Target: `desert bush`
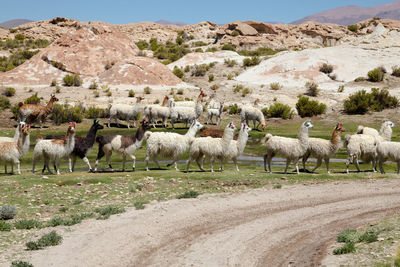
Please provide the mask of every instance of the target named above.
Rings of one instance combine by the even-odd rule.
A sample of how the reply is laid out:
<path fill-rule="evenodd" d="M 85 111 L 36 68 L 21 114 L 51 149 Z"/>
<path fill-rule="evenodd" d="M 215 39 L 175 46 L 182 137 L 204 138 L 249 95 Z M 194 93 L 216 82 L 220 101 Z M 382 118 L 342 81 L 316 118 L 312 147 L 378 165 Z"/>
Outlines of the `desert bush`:
<path fill-rule="evenodd" d="M 128 95 L 128 97 L 135 97 L 135 93 L 134 90 L 130 89 L 132 90 L 129 90 Z"/>
<path fill-rule="evenodd" d="M 346 254 L 351 253 L 355 251 L 355 248 L 354 243 L 347 243 L 342 246 L 333 250 L 333 254 L 335 255 Z"/>
<path fill-rule="evenodd" d="M 319 71 L 325 73 L 325 74 L 329 74 L 332 73 L 333 69 L 333 66 L 329 64 L 325 63 L 320 67 Z"/>
<path fill-rule="evenodd" d="M 209 74 L 208 77 L 208 82 L 210 82 L 214 81 L 215 78 L 213 74 Z"/>
<path fill-rule="evenodd" d="M 208 65 L 210 69 L 214 67 L 214 66 L 218 63 L 214 61 L 214 62 L 209 63 Z"/>
<path fill-rule="evenodd" d="M 206 52 L 215 52 L 219 50 L 215 47 L 210 47 L 206 49 Z"/>
<path fill-rule="evenodd" d="M 55 246 L 61 243 L 62 241 L 62 237 L 54 231 L 51 231 L 51 232 L 42 236 L 38 241 L 34 242 L 33 241 L 26 243 L 27 249 L 28 250 L 38 250 L 48 246 Z"/>
<path fill-rule="evenodd" d="M 239 108 L 239 107 L 235 102 L 235 104 L 230 106 L 229 109 L 228 113 L 232 115 L 233 114 L 240 114 L 241 110 L 241 108 Z"/>
<path fill-rule="evenodd" d="M 56 79 L 53 79 L 51 82 L 50 86 L 53 87 L 57 85 L 57 83 Z"/>
<path fill-rule="evenodd" d="M 138 210 L 144 209 L 145 208 L 145 204 L 146 204 L 149 202 L 145 200 L 139 200 L 134 202 L 134 207 Z"/>
<path fill-rule="evenodd" d="M 27 229 L 40 228 L 41 226 L 41 222 L 36 220 L 31 219 L 29 220 L 23 219 L 25 220 L 20 220 L 14 223 L 14 227 L 17 229 Z"/>
<path fill-rule="evenodd" d="M 234 45 L 230 44 L 224 44 L 221 48 L 221 50 L 225 50 L 236 51 L 236 47 Z"/>
<path fill-rule="evenodd" d="M 151 94 L 151 90 L 152 91 L 150 87 L 148 87 L 148 86 L 144 88 L 144 93 L 147 94 Z"/>
<path fill-rule="evenodd" d="M 243 85 L 235 85 L 233 89 L 233 92 L 236 93 L 241 92 L 239 91 L 243 90 Z"/>
<path fill-rule="evenodd" d="M 197 48 L 193 51 L 199 53 L 203 53 L 204 52 L 202 48 Z"/>
<path fill-rule="evenodd" d="M 182 194 L 179 194 L 177 197 L 177 199 L 190 198 L 198 198 L 196 197 L 200 195 L 200 193 L 196 191 L 191 190 L 193 191 L 188 191 Z"/>
<path fill-rule="evenodd" d="M 12 225 L 2 220 L 0 220 L 0 232 L 3 231 L 7 231 L 7 232 L 11 231 L 12 227 Z"/>
<path fill-rule="evenodd" d="M 195 43 L 194 41 L 194 46 L 198 47 L 205 46 L 208 44 L 202 41 L 196 41 Z"/>
<path fill-rule="evenodd" d="M 349 31 L 351 31 L 355 33 L 359 32 L 358 31 L 358 26 L 354 24 L 352 25 L 348 25 L 348 27 L 347 27 Z"/>
<path fill-rule="evenodd" d="M 186 65 L 188 66 L 185 66 L 184 71 L 185 72 L 189 72 L 191 68 L 190 65 Z"/>
<path fill-rule="evenodd" d="M 94 81 L 90 84 L 89 89 L 95 90 L 96 89 L 98 89 L 98 84 Z"/>
<path fill-rule="evenodd" d="M 175 66 L 173 70 L 173 74 L 174 74 L 179 78 L 181 79 L 184 75 L 184 73 L 179 67 Z"/>
<path fill-rule="evenodd" d="M 82 80 L 79 75 L 76 74 L 72 75 L 67 74 L 63 79 L 64 85 L 67 86 L 80 86 L 82 84 Z"/>
<path fill-rule="evenodd" d="M 240 34 L 237 30 L 233 30 L 235 31 L 232 31 L 231 36 L 235 36 L 234 37 L 241 35 Z"/>
<path fill-rule="evenodd" d="M 277 54 L 275 53 L 280 52 L 267 47 L 260 47 L 255 50 L 241 50 L 238 52 L 240 55 L 252 57 L 250 56 L 267 56 Z"/>
<path fill-rule="evenodd" d="M 269 118 L 277 118 L 290 119 L 293 117 L 294 113 L 290 107 L 290 106 L 278 102 L 274 102 L 269 108 L 263 108 L 262 111 L 265 116 Z"/>
<path fill-rule="evenodd" d="M 100 95 L 99 91 L 98 90 L 94 90 L 93 93 L 94 97 L 98 98 Z"/>
<path fill-rule="evenodd" d="M 283 86 L 278 82 L 273 82 L 275 83 L 270 83 L 270 88 L 273 90 L 278 90 L 282 89 Z"/>
<path fill-rule="evenodd" d="M 367 78 L 363 77 L 358 77 L 353 81 L 358 82 L 362 82 L 367 80 Z"/>
<path fill-rule="evenodd" d="M 115 62 L 107 62 L 105 66 L 104 65 L 105 70 L 108 70 L 112 68 L 113 66 L 114 64 L 115 66 Z"/>
<path fill-rule="evenodd" d="M 317 97 L 320 91 L 320 90 L 317 84 L 313 82 L 307 82 L 305 86 L 306 86 L 307 90 L 306 94 L 310 96 Z"/>
<path fill-rule="evenodd" d="M 392 69 L 392 73 L 391 75 L 396 77 L 400 77 L 400 67 L 396 66 L 393 66 Z"/>
<path fill-rule="evenodd" d="M 181 37 L 179 37 L 180 39 L 177 38 L 178 43 L 174 43 L 169 41 L 167 41 L 165 45 L 160 43 L 158 43 L 157 39 L 154 38 L 150 39 L 150 48 L 154 53 L 153 52 L 154 56 L 155 57 L 161 60 L 169 60 L 165 62 L 162 63 L 172 62 L 177 60 L 182 57 L 188 53 L 190 53 L 190 51 L 185 44 L 180 42 Z"/>
<path fill-rule="evenodd" d="M 309 100 L 309 98 L 304 96 L 301 96 L 296 104 L 296 108 L 298 112 L 298 114 L 302 117 L 310 117 L 318 115 L 323 114 L 326 112 L 326 105 L 315 100 Z"/>
<path fill-rule="evenodd" d="M 201 76 L 205 76 L 206 72 L 209 71 L 210 68 L 209 65 L 205 64 L 200 64 L 202 65 L 196 65 L 194 66 L 194 70 L 192 70 L 191 76 L 195 76 L 197 77 Z"/>
<path fill-rule="evenodd" d="M 338 88 L 338 92 L 340 93 L 344 91 L 344 85 L 340 85 Z"/>
<path fill-rule="evenodd" d="M 109 109 L 105 109 L 99 108 L 92 106 L 85 110 L 84 115 L 84 117 L 88 119 L 105 118 L 109 117 Z"/>
<path fill-rule="evenodd" d="M 40 98 L 37 96 L 37 92 L 28 98 L 24 100 L 24 104 L 40 104 Z"/>
<path fill-rule="evenodd" d="M 182 89 L 178 89 L 177 92 L 178 95 L 183 95 L 184 94 L 184 90 Z"/>
<path fill-rule="evenodd" d="M 139 50 L 143 50 L 148 48 L 149 46 L 149 44 L 144 40 L 138 40 L 140 41 L 136 42 L 136 44 L 139 49 Z"/>
<path fill-rule="evenodd" d="M 332 73 L 327 76 L 330 78 L 330 79 L 335 81 L 337 79 L 337 75 Z"/>
<path fill-rule="evenodd" d="M 384 75 L 385 74 L 383 70 L 380 68 L 376 68 L 368 72 L 368 80 L 372 82 L 378 82 L 383 81 Z"/>
<path fill-rule="evenodd" d="M 352 229 L 347 229 L 338 234 L 337 238 L 337 242 L 348 243 L 355 243 L 359 242 L 360 236 L 360 235 L 356 230 Z"/>
<path fill-rule="evenodd" d="M 112 92 L 110 91 L 109 90 L 106 94 L 107 97 L 111 97 L 112 96 Z"/>
<path fill-rule="evenodd" d="M 4 96 L 0 96 L 0 110 L 4 110 L 5 109 L 10 108 L 11 105 L 9 100 L 8 98 Z"/>
<path fill-rule="evenodd" d="M 34 267 L 33 265 L 27 262 L 23 261 L 14 261 L 12 262 L 10 267 Z"/>
<path fill-rule="evenodd" d="M 77 107 L 73 107 L 68 104 L 54 104 L 52 113 L 50 117 L 53 120 L 54 124 L 59 125 L 62 123 L 70 122 L 73 121 L 78 123 L 82 121 L 83 117 L 83 113 L 81 108 Z"/>
<path fill-rule="evenodd" d="M 359 240 L 359 242 L 365 242 L 370 243 L 378 241 L 378 237 L 379 231 L 377 231 L 373 229 L 369 229 L 364 232 L 364 233 L 360 235 Z"/>
<path fill-rule="evenodd" d="M 211 86 L 210 89 L 215 91 L 219 89 L 219 86 L 215 84 Z"/>
<path fill-rule="evenodd" d="M 120 208 L 113 206 L 109 205 L 104 207 L 94 209 L 96 210 L 94 211 L 100 215 L 96 218 L 99 219 L 107 219 L 112 215 L 121 213 L 125 212 L 125 210 L 124 208 Z"/>
<path fill-rule="evenodd" d="M 351 114 L 364 114 L 370 110 L 375 111 L 381 111 L 388 108 L 394 108 L 398 106 L 398 99 L 395 97 L 390 95 L 387 89 L 372 88 L 370 93 L 368 93 L 364 90 L 359 91 L 354 94 L 349 96 L 349 98 L 344 101 L 344 109 L 346 113 Z"/>
<path fill-rule="evenodd" d="M 248 94 L 252 92 L 251 91 L 249 88 L 244 88 L 242 91 L 242 92 L 241 96 L 244 97 Z"/>
<path fill-rule="evenodd" d="M 234 75 L 230 73 L 227 75 L 227 79 L 230 80 L 232 80 L 234 77 Z"/>
<path fill-rule="evenodd" d="M 232 67 L 236 65 L 237 64 L 236 60 L 226 59 L 224 60 L 224 64 L 228 66 L 228 67 Z"/>
<path fill-rule="evenodd" d="M 258 65 L 261 61 L 261 59 L 257 56 L 252 56 L 251 58 L 247 58 L 243 59 L 243 65 L 244 67 L 248 67 Z"/>

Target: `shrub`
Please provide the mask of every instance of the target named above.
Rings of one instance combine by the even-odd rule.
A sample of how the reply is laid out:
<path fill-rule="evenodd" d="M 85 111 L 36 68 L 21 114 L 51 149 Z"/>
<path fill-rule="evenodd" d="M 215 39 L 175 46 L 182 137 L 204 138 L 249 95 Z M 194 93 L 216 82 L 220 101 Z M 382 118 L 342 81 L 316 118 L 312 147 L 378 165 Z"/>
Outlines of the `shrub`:
<path fill-rule="evenodd" d="M 227 75 L 227 79 L 230 80 L 232 80 L 234 77 L 234 75 L 230 73 Z"/>
<path fill-rule="evenodd" d="M 206 51 L 207 52 L 215 52 L 219 50 L 215 47 L 209 47 L 211 48 L 207 48 Z"/>
<path fill-rule="evenodd" d="M 61 91 L 61 87 L 60 86 L 56 86 L 55 91 L 55 93 L 60 93 Z"/>
<path fill-rule="evenodd" d="M 12 225 L 4 221 L 0 220 L 0 231 L 11 231 L 12 227 Z"/>
<path fill-rule="evenodd" d="M 179 95 L 183 95 L 184 94 L 184 90 L 182 89 L 178 89 L 177 94 Z"/>
<path fill-rule="evenodd" d="M 200 193 L 196 191 L 191 190 L 193 191 L 189 191 L 184 193 L 177 196 L 177 199 L 188 198 L 198 198 L 196 197 L 200 195 Z"/>
<path fill-rule="evenodd" d="M 186 67 L 185 65 L 184 72 L 189 72 L 191 67 L 189 66 L 191 65 L 187 65 Z"/>
<path fill-rule="evenodd" d="M 400 77 L 400 67 L 396 66 L 393 66 L 392 69 L 392 73 L 391 75 L 396 77 Z"/>
<path fill-rule="evenodd" d="M 3 88 L 2 93 L 5 96 L 9 97 L 14 96 L 16 91 L 15 89 L 11 87 L 6 87 L 8 88 Z"/>
<path fill-rule="evenodd" d="M 243 88 L 243 85 L 235 85 L 233 89 L 233 92 L 236 93 L 240 92 Z"/>
<path fill-rule="evenodd" d="M 333 254 L 335 255 L 346 254 L 351 253 L 355 251 L 355 248 L 354 243 L 347 243 L 342 246 L 333 250 Z"/>
<path fill-rule="evenodd" d="M 218 85 L 215 84 L 211 86 L 210 89 L 215 91 L 216 90 L 219 88 Z"/>
<path fill-rule="evenodd" d="M 280 84 L 278 83 L 280 82 L 276 82 L 274 83 L 270 83 L 270 88 L 273 90 L 278 90 L 282 89 L 283 86 Z"/>
<path fill-rule="evenodd" d="M 146 204 L 149 202 L 144 200 L 138 200 L 140 201 L 135 201 L 134 203 L 134 207 L 138 210 L 143 209 L 145 208 L 145 204 Z"/>
<path fill-rule="evenodd" d="M 330 79 L 335 81 L 337 78 L 336 74 L 329 74 L 328 76 Z"/>
<path fill-rule="evenodd" d="M 196 41 L 195 43 L 194 41 L 194 46 L 198 47 L 202 46 L 206 46 L 208 44 L 202 41 Z"/>
<path fill-rule="evenodd" d="M 23 261 L 14 261 L 11 263 L 11 267 L 34 267 L 33 265 L 27 262 Z"/>
<path fill-rule="evenodd" d="M 359 91 L 354 94 L 349 96 L 349 98 L 344 101 L 344 109 L 346 113 L 351 114 L 365 114 L 368 110 L 377 111 L 381 111 L 387 108 L 394 108 L 398 106 L 398 100 L 396 97 L 389 95 L 389 93 L 386 89 L 372 88 L 370 93 L 368 93 L 364 90 Z"/>
<path fill-rule="evenodd" d="M 87 109 L 84 114 L 85 118 L 90 119 L 102 118 L 106 118 L 109 117 L 109 109 L 105 109 L 99 108 L 92 106 Z"/>
<path fill-rule="evenodd" d="M 16 207 L 8 205 L 9 204 L 4 204 L 4 205 L 0 207 L 0 220 L 7 220 L 12 219 L 17 215 L 17 211 Z"/>
<path fill-rule="evenodd" d="M 223 50 L 225 50 L 236 51 L 236 47 L 231 44 L 225 44 L 220 48 Z"/>
<path fill-rule="evenodd" d="M 252 92 L 251 91 L 249 88 L 244 88 L 242 91 L 242 95 L 241 93 L 242 97 L 244 97 L 248 94 Z"/>
<path fill-rule="evenodd" d="M 94 81 L 90 84 L 89 89 L 95 90 L 93 89 L 98 89 L 98 84 Z"/>
<path fill-rule="evenodd" d="M 214 81 L 215 78 L 213 74 L 209 74 L 208 77 L 208 82 L 210 82 Z"/>
<path fill-rule="evenodd" d="M 53 79 L 51 82 L 50 86 L 53 87 L 57 85 L 57 83 L 56 79 Z"/>
<path fill-rule="evenodd" d="M 139 40 L 141 41 L 136 42 L 136 44 L 139 49 L 139 50 L 143 50 L 149 47 L 149 44 L 144 40 Z"/>
<path fill-rule="evenodd" d="M 192 71 L 191 76 L 195 76 L 197 77 L 201 76 L 205 76 L 206 72 L 209 71 L 210 68 L 209 65 L 205 64 L 200 64 L 202 65 L 196 65 L 194 66 L 194 70 Z"/>
<path fill-rule="evenodd" d="M 14 223 L 14 227 L 17 229 L 27 229 L 40 228 L 42 223 L 36 220 L 31 219 L 29 220 L 21 220 Z"/>
<path fill-rule="evenodd" d="M 278 102 L 274 102 L 269 108 L 266 108 L 262 109 L 263 114 L 269 118 L 277 118 L 290 119 L 293 117 L 294 113 L 290 107 L 290 106 Z"/>
<path fill-rule="evenodd" d="M 128 95 L 128 97 L 135 97 L 135 93 L 134 90 L 130 89 L 132 90 L 129 90 Z"/>
<path fill-rule="evenodd" d="M 268 47 L 260 47 L 255 50 L 241 50 L 238 52 L 240 55 L 247 56 L 267 56 L 277 54 L 275 53 L 280 52 L 272 49 Z"/>
<path fill-rule="evenodd" d="M 347 27 L 349 31 L 351 31 L 355 33 L 359 32 L 358 31 L 358 26 L 354 24 L 352 25 L 348 25 L 348 27 Z"/>
<path fill-rule="evenodd" d="M 325 74 L 329 74 L 332 73 L 333 69 L 333 66 L 329 64 L 325 63 L 320 67 L 319 71 L 325 73 Z"/>
<path fill-rule="evenodd" d="M 181 79 L 184 75 L 184 73 L 179 67 L 175 66 L 173 70 L 173 74 L 174 74 L 179 78 Z"/>
<path fill-rule="evenodd" d="M 148 86 L 144 88 L 144 93 L 147 94 L 151 94 L 151 90 L 152 91 L 150 87 L 148 87 Z"/>
<path fill-rule="evenodd" d="M 62 241 L 62 237 L 54 231 L 52 231 L 49 233 L 44 235 L 36 242 L 31 241 L 31 242 L 26 243 L 27 249 L 30 250 L 38 250 L 48 246 L 55 246 L 61 243 Z"/>
<path fill-rule="evenodd" d="M 63 81 L 65 86 L 73 86 L 74 82 L 74 80 L 73 76 L 68 74 L 69 75 L 64 76 Z"/>
<path fill-rule="evenodd" d="M 296 104 L 296 108 L 298 112 L 298 114 L 302 117 L 310 117 L 318 115 L 323 114 L 326 112 L 326 105 L 315 100 L 310 100 L 308 99 L 310 98 L 303 96 L 299 98 L 297 103 Z"/>
<path fill-rule="evenodd" d="M 59 124 L 73 121 L 78 123 L 82 121 L 83 117 L 83 113 L 81 108 L 77 107 L 73 107 L 67 104 L 62 105 L 60 104 L 54 104 L 52 113 L 50 118 L 53 120 L 54 124 L 59 125 Z"/>
<path fill-rule="evenodd" d="M 218 62 L 212 62 L 208 64 L 209 68 L 213 68 L 217 63 Z"/>
<path fill-rule="evenodd" d="M 197 48 L 193 51 L 199 53 L 203 53 L 204 52 L 202 48 Z"/>
<path fill-rule="evenodd" d="M 344 91 L 344 85 L 340 85 L 338 88 L 338 92 L 340 93 Z"/>
<path fill-rule="evenodd" d="M 261 59 L 257 56 L 252 56 L 251 58 L 247 58 L 243 59 L 243 65 L 244 67 L 248 67 L 258 65 L 261 61 Z"/>
<path fill-rule="evenodd" d="M 372 82 L 379 82 L 383 80 L 385 72 L 380 68 L 376 68 L 368 72 L 368 80 Z"/>
<path fill-rule="evenodd" d="M 307 90 L 306 94 L 310 96 L 317 97 L 320 91 L 320 90 L 317 84 L 313 82 L 307 82 L 305 86 L 306 86 Z"/>
<path fill-rule="evenodd" d="M 4 110 L 5 109 L 10 108 L 11 105 L 9 100 L 8 98 L 4 96 L 0 96 L 0 110 Z"/>
<path fill-rule="evenodd" d="M 236 103 L 235 104 L 229 107 L 229 112 L 228 110 L 229 114 L 233 115 L 231 114 L 240 114 L 241 110 L 241 107 L 240 109 Z"/>
<path fill-rule="evenodd" d="M 373 229 L 367 229 L 359 238 L 359 242 L 365 242 L 369 243 L 376 242 L 378 239 L 378 232 Z"/>
<path fill-rule="evenodd" d="M 368 80 L 364 77 L 358 77 L 353 81 L 358 82 L 362 82 Z"/>
<path fill-rule="evenodd" d="M 110 91 L 109 90 L 106 94 L 107 97 L 111 97 L 112 96 L 112 92 Z"/>
<path fill-rule="evenodd" d="M 24 100 L 24 104 L 40 104 L 40 99 L 37 95 L 37 92 L 30 97 Z"/>
<path fill-rule="evenodd" d="M 337 242 L 348 243 L 355 243 L 359 242 L 360 236 L 360 235 L 356 230 L 352 229 L 347 229 L 338 234 L 337 238 Z"/>
<path fill-rule="evenodd" d="M 125 210 L 124 208 L 120 208 L 113 206 L 109 205 L 111 206 L 108 206 L 100 208 L 96 208 L 95 211 L 97 213 L 99 213 L 99 217 L 98 215 L 97 219 L 107 219 L 111 216 L 109 215 L 117 214 L 125 212 Z"/>
<path fill-rule="evenodd" d="M 93 93 L 96 98 L 100 96 L 100 94 L 98 90 L 94 90 Z"/>
<path fill-rule="evenodd" d="M 228 66 L 228 67 L 232 67 L 236 65 L 237 64 L 236 60 L 225 59 L 224 62 L 224 64 Z"/>

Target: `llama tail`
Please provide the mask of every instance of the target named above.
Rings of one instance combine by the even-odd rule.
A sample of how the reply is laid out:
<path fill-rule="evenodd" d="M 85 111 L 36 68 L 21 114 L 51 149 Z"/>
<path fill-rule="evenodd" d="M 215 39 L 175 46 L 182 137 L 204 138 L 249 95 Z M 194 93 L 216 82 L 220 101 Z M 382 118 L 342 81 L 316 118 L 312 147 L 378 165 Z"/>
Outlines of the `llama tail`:
<path fill-rule="evenodd" d="M 23 102 L 19 102 L 18 105 L 19 109 L 23 104 Z"/>
<path fill-rule="evenodd" d="M 357 129 L 357 134 L 363 134 L 363 132 L 364 126 L 360 125 L 359 125 Z"/>
<path fill-rule="evenodd" d="M 344 138 L 345 141 L 344 144 L 346 148 L 351 138 L 351 135 L 350 134 L 346 134 Z"/>
<path fill-rule="evenodd" d="M 150 131 L 146 131 L 144 135 L 144 137 L 146 140 L 151 136 L 152 132 Z"/>
<path fill-rule="evenodd" d="M 272 134 L 267 133 L 263 139 L 261 141 L 262 144 L 266 144 L 266 143 L 272 136 Z"/>

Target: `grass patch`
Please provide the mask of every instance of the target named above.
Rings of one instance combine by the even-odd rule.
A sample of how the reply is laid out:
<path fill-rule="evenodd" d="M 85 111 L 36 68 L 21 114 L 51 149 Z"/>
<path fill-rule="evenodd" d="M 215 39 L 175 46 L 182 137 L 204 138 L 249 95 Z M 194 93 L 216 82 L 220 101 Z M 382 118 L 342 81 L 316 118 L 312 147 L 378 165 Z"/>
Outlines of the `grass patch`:
<path fill-rule="evenodd" d="M 144 209 L 145 208 L 145 204 L 146 204 L 149 202 L 144 200 L 138 200 L 140 201 L 135 201 L 134 203 L 134 207 L 138 210 Z"/>
<path fill-rule="evenodd" d="M 96 208 L 95 211 L 95 212 L 99 214 L 97 218 L 102 220 L 107 219 L 112 215 L 121 213 L 125 212 L 125 210 L 124 208 L 120 208 L 113 206 L 109 205 L 111 206 L 108 206 L 100 208 Z"/>
<path fill-rule="evenodd" d="M 0 220 L 0 231 L 5 231 L 3 232 L 10 231 L 11 231 L 12 227 L 12 225 L 4 221 Z"/>
<path fill-rule="evenodd" d="M 36 220 L 30 219 L 22 219 L 24 220 L 20 220 L 14 223 L 14 227 L 17 229 L 27 229 L 40 228 L 42 224 L 41 223 L 41 222 Z"/>
<path fill-rule="evenodd" d="M 355 248 L 354 243 L 347 243 L 342 246 L 333 250 L 333 254 L 336 255 L 346 254 L 355 252 Z"/>
<path fill-rule="evenodd" d="M 199 192 L 191 190 L 192 191 L 188 191 L 182 194 L 179 194 L 177 197 L 177 199 L 190 198 L 197 198 L 200 194 Z"/>
<path fill-rule="evenodd" d="M 33 265 L 27 262 L 23 261 L 14 261 L 11 263 L 11 267 L 34 267 Z"/>
<path fill-rule="evenodd" d="M 62 236 L 61 236 L 55 232 L 57 231 L 52 231 L 49 233 L 44 235 L 37 241 L 36 242 L 32 241 L 26 243 L 27 250 L 39 250 L 45 248 L 43 247 L 51 246 L 55 246 L 61 243 L 62 241 Z"/>
<path fill-rule="evenodd" d="M 360 236 L 360 235 L 356 230 L 352 229 L 347 229 L 337 235 L 337 240 L 338 242 L 347 243 L 355 243 L 359 242 Z"/>

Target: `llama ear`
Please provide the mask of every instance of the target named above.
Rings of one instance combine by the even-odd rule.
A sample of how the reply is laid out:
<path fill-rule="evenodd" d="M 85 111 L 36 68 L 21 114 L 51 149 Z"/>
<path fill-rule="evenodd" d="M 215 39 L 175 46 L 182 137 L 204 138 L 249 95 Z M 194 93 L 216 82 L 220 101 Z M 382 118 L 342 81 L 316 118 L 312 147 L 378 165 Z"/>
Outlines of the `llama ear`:
<path fill-rule="evenodd" d="M 72 127 L 72 122 L 71 123 L 70 121 L 69 126 Z"/>

